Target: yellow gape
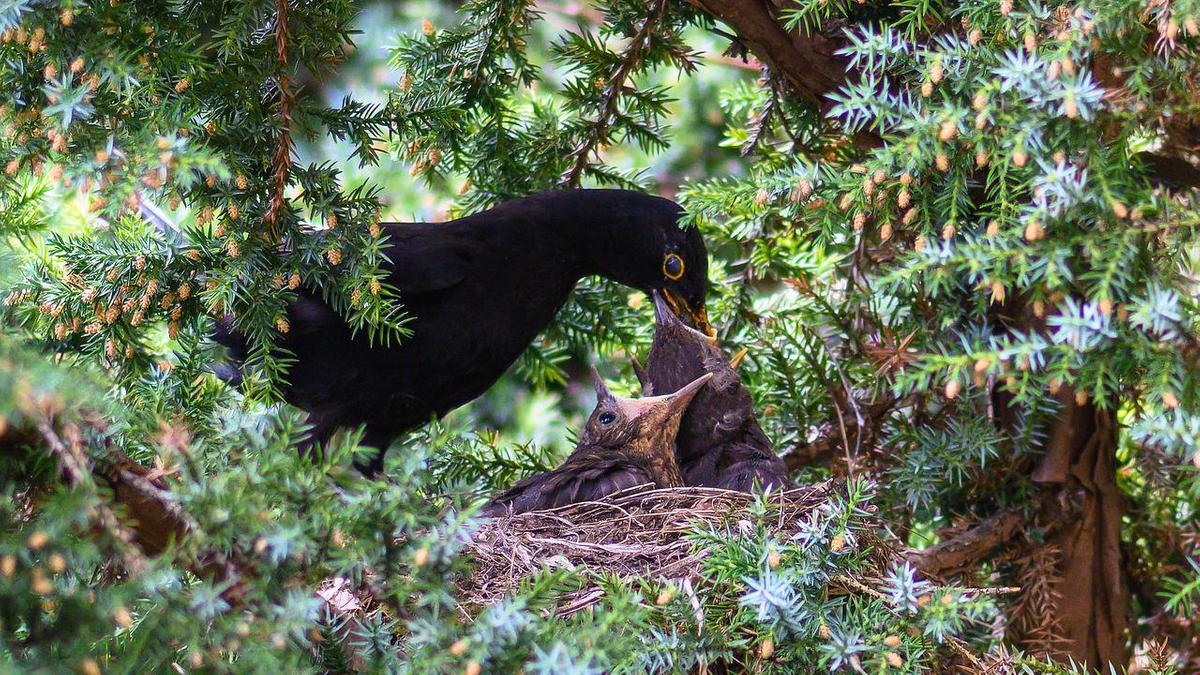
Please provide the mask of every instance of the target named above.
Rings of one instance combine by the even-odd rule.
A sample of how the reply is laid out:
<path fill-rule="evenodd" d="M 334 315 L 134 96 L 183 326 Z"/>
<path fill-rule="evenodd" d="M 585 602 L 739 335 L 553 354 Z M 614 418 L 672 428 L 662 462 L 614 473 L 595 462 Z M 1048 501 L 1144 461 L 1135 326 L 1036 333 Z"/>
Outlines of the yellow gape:
<path fill-rule="evenodd" d="M 685 269 L 684 262 L 680 256 L 674 253 L 670 253 L 665 256 L 662 269 L 665 277 L 671 280 L 678 280 L 683 276 Z"/>

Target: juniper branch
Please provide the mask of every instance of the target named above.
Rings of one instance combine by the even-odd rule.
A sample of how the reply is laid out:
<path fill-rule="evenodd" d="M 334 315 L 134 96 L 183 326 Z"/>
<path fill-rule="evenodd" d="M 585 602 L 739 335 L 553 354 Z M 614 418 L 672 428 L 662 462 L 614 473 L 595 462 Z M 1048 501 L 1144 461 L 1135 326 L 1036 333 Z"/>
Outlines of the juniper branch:
<path fill-rule="evenodd" d="M 588 165 L 590 156 L 597 146 L 606 140 L 627 81 L 642 65 L 653 35 L 663 22 L 670 6 L 669 0 L 655 0 L 638 30 L 629 41 L 616 67 L 606 80 L 597 115 L 590 123 L 584 138 L 566 157 L 571 166 L 559 178 L 560 187 L 578 187 L 583 174 Z"/>

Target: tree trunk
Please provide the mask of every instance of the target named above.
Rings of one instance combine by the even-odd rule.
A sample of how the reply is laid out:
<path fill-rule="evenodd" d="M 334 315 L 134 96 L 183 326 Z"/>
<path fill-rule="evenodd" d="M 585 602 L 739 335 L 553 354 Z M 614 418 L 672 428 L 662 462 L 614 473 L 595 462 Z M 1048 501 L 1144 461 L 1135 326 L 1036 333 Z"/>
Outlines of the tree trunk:
<path fill-rule="evenodd" d="M 1129 595 L 1120 546 L 1120 527 L 1123 510 L 1115 472 L 1117 429 L 1114 413 L 1089 403 L 1078 405 L 1073 391 L 1065 386 L 1058 396 L 1061 407 L 1058 419 L 1049 435 L 1043 458 L 1031 478 L 1054 492 L 1053 501 L 1061 508 L 1060 521 L 1043 546 L 1055 548 L 1058 560 L 1052 587 L 1063 653 L 1094 668 L 1105 668 L 1110 663 L 1119 670 L 1128 665 Z M 1026 636 L 1012 635 L 1019 642 Z"/>

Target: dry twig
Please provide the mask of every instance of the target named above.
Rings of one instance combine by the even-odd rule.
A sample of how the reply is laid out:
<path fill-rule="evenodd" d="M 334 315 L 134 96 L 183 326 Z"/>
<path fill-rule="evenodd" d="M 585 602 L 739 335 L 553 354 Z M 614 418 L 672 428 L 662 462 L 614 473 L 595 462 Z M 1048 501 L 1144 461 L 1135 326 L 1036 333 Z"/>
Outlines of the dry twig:
<path fill-rule="evenodd" d="M 285 200 L 284 196 L 291 164 L 291 154 L 294 146 L 290 134 L 292 93 L 288 71 L 288 0 L 277 0 L 277 14 L 275 27 L 276 55 L 280 71 L 278 84 L 279 92 L 279 107 L 280 133 L 272 162 L 274 184 L 270 204 L 265 220 L 269 227 L 272 240 L 278 242 L 279 237 L 277 223 L 279 215 L 284 206 Z"/>

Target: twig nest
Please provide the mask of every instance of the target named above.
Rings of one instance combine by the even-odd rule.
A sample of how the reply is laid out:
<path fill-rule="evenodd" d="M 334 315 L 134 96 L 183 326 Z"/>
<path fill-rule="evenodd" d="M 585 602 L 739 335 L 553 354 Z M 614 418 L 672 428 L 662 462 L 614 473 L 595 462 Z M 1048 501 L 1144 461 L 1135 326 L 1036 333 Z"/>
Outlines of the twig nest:
<path fill-rule="evenodd" d="M 578 503 L 548 511 L 535 511 L 483 520 L 467 548 L 477 564 L 471 578 L 463 581 L 463 598 L 466 605 L 487 605 L 515 590 L 523 579 L 544 569 L 547 565 L 581 571 L 594 579 L 604 575 L 657 577 L 668 582 L 690 578 L 698 572 L 707 552 L 697 548 L 688 536 L 698 525 L 734 529 L 739 521 L 751 519 L 748 512 L 758 495 L 715 488 L 691 487 L 648 489 L 641 487 L 617 493 L 601 501 Z M 828 482 L 774 493 L 767 498 L 778 511 L 772 525 L 784 540 L 794 534 L 796 523 L 832 498 Z M 578 590 L 559 612 L 572 613 L 599 601 L 603 594 L 598 585 Z"/>

